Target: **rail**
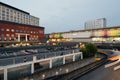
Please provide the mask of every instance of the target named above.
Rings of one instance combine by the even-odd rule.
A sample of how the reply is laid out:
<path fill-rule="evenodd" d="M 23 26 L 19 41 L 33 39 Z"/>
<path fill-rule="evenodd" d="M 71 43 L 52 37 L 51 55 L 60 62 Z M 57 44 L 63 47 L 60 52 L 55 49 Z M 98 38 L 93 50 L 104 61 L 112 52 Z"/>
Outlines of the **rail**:
<path fill-rule="evenodd" d="M 98 67 L 107 62 L 107 58 L 106 60 L 107 56 L 104 57 L 104 58 L 100 60 L 89 64 L 81 68 L 80 68 L 68 73 L 56 76 L 46 79 L 48 80 L 74 80 L 88 72 Z"/>

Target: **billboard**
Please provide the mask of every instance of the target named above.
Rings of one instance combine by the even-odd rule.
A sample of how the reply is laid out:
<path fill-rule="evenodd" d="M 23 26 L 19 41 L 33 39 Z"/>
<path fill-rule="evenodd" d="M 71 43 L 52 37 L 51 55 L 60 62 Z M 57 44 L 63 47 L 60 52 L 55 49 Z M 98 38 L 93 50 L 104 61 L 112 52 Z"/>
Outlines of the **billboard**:
<path fill-rule="evenodd" d="M 63 38 L 63 34 L 50 34 L 49 37 L 52 38 Z"/>

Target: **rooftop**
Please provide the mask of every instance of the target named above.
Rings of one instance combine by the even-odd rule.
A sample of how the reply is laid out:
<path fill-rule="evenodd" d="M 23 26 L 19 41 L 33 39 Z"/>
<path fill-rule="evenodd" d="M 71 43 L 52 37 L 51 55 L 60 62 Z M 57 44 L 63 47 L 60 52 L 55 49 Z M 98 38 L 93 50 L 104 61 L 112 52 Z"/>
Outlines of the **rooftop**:
<path fill-rule="evenodd" d="M 97 30 L 110 29 L 115 29 L 120 28 L 120 26 L 111 26 L 113 27 L 108 27 L 102 28 L 92 29 L 80 30 L 73 30 L 69 31 L 61 32 L 49 33 L 52 34 L 56 34 L 65 33 L 78 32 L 88 31 Z"/>

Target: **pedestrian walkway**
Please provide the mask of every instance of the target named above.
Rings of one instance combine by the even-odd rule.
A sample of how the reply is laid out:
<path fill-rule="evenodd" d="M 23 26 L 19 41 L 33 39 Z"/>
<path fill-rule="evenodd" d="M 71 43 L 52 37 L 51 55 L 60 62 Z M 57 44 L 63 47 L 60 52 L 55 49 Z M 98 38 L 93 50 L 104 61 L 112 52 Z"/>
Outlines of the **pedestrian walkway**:
<path fill-rule="evenodd" d="M 82 67 L 84 67 L 84 66 L 89 64 L 95 62 L 95 60 L 92 56 L 92 58 L 83 59 L 83 60 L 75 62 L 70 63 L 57 67 L 55 67 L 51 69 L 43 70 L 45 71 L 38 72 L 32 75 L 19 79 L 20 80 L 39 80 L 43 79 L 57 75 L 64 74 L 64 73 L 68 73 Z"/>

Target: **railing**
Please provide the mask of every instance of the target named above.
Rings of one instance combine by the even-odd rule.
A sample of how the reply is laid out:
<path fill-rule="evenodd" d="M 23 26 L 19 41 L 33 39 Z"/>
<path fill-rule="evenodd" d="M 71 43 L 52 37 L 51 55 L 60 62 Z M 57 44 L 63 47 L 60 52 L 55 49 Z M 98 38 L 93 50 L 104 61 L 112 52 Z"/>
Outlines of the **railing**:
<path fill-rule="evenodd" d="M 72 61 L 75 61 L 78 55 L 80 55 L 80 59 L 84 58 L 83 57 L 81 52 L 74 53 L 74 51 L 72 51 L 72 53 L 62 55 L 58 55 L 50 57 L 46 57 L 42 59 L 37 58 L 37 56 L 36 55 L 32 56 L 32 60 L 30 61 L 29 61 L 22 63 L 18 63 L 16 64 L 15 60 L 14 62 L 14 66 L 13 64 L 11 65 L 4 66 L 0 66 L 0 80 L 3 80 L 12 79 L 12 80 L 20 77 L 32 74 L 35 72 L 35 66 L 34 68 L 35 64 L 36 63 L 40 63 L 44 61 L 48 61 L 49 65 L 49 68 L 53 68 L 51 67 L 56 66 L 59 64 L 56 65 L 54 61 L 63 62 L 58 65 L 62 65 L 66 63 L 66 57 L 68 56 L 72 56 Z M 13 74 L 17 76 L 12 76 Z"/>
<path fill-rule="evenodd" d="M 66 55 L 67 54 L 76 53 L 80 51 L 77 49 L 74 49 L 70 50 L 63 50 L 54 52 L 42 53 L 33 54 L 35 53 L 31 54 L 27 55 L 29 54 L 25 54 L 22 56 L 23 55 L 9 58 L 6 58 L 0 59 L 0 66 L 4 66 L 9 65 L 21 63 L 32 61 L 33 57 L 33 56 L 37 56 L 36 57 L 37 60 L 44 59 L 52 57 Z M 26 61 L 23 60 L 27 59 L 26 60 Z"/>

